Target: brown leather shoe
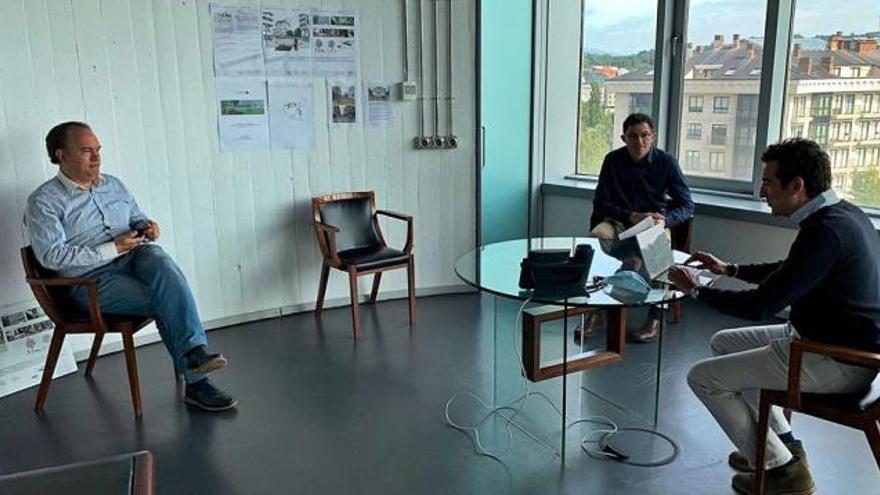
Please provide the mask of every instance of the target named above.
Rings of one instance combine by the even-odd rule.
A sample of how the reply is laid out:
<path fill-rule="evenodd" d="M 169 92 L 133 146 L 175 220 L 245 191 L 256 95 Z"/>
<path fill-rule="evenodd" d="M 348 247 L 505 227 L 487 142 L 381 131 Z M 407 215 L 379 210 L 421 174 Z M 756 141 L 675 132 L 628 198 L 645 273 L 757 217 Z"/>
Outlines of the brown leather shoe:
<path fill-rule="evenodd" d="M 603 312 L 599 311 L 592 312 L 587 315 L 585 324 L 577 326 L 574 331 L 574 339 L 576 343 L 580 342 L 582 337 L 588 339 L 594 336 L 597 331 L 604 325 L 604 321 Z"/>
<path fill-rule="evenodd" d="M 754 472 L 754 468 L 751 466 L 749 461 L 741 454 L 737 450 L 730 453 L 728 460 L 728 464 L 734 469 L 741 472 Z M 801 441 L 796 439 L 795 441 L 787 443 L 785 445 L 793 455 L 803 461 L 809 469 L 809 464 L 805 450 Z"/>
<path fill-rule="evenodd" d="M 813 495 L 816 491 L 816 487 L 809 470 L 804 460 L 800 459 L 790 465 L 778 467 L 767 471 L 765 481 L 765 495 Z M 736 492 L 749 495 L 756 493 L 755 473 L 738 473 L 732 477 L 732 486 Z"/>
<path fill-rule="evenodd" d="M 660 331 L 660 319 L 648 319 L 639 331 L 629 335 L 632 341 L 640 343 L 647 343 L 655 341 L 659 337 Z"/>

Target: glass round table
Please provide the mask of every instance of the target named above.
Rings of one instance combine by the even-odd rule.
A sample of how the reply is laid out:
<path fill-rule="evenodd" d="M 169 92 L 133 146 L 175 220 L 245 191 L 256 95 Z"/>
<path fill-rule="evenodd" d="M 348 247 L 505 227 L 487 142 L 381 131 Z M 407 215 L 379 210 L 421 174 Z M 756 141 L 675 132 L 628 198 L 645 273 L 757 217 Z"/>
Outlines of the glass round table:
<path fill-rule="evenodd" d="M 511 424 L 565 462 L 566 435 L 585 413 L 624 417 L 628 422 L 657 426 L 664 309 L 669 304 L 686 296 L 664 283 L 654 283 L 648 293 L 636 298 L 622 297 L 610 285 L 604 287 L 599 283 L 562 294 L 537 292 L 519 288 L 520 264 L 532 249 L 568 249 L 573 253 L 577 245 L 589 244 L 594 252 L 587 281 L 605 280 L 623 269 L 632 268 L 631 260 L 613 252 L 605 242 L 595 238 L 554 237 L 510 240 L 481 246 L 463 254 L 455 261 L 455 273 L 467 284 L 492 297 L 487 298 L 492 321 L 493 372 L 491 409 L 509 411 L 499 415 L 503 430 L 510 431 Z M 626 345 L 627 309 L 651 305 L 660 309 L 661 336 L 651 344 Z M 605 314 L 607 324 L 591 338 L 574 338 L 569 319 L 599 310 Z M 688 253 L 673 252 L 675 262 L 685 261 Z M 559 435 L 558 447 L 546 439 Z"/>

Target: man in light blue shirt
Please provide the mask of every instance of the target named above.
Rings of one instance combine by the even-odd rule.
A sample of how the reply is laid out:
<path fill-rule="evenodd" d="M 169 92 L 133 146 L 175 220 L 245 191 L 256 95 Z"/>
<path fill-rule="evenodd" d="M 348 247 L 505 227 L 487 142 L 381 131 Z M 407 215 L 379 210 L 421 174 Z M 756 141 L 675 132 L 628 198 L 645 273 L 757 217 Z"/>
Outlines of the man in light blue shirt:
<path fill-rule="evenodd" d="M 98 279 L 98 298 L 103 313 L 151 316 L 155 318 L 162 340 L 172 357 L 176 368 L 183 373 L 187 383 L 185 402 L 206 410 L 217 411 L 235 408 L 236 400 L 207 380 L 207 374 L 225 366 L 225 356 L 208 352 L 205 332 L 200 321 L 195 301 L 183 273 L 171 257 L 156 242 L 160 235 L 160 224 L 146 217 L 131 194 L 118 178 L 101 173 L 100 142 L 87 124 L 80 122 L 67 122 L 55 126 L 46 136 L 46 147 L 50 160 L 59 166 L 59 174 L 37 188 L 28 198 L 24 219 L 37 260 L 46 268 L 66 277 L 83 276 Z M 71 290 L 71 297 L 83 311 L 87 311 L 88 295 L 85 287 L 79 286 Z"/>

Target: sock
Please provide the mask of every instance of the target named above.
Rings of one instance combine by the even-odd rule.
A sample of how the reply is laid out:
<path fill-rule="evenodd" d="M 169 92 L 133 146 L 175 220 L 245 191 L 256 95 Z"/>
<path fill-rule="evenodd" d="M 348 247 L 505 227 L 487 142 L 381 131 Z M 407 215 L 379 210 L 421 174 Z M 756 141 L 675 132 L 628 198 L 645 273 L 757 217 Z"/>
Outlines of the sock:
<path fill-rule="evenodd" d="M 200 350 L 204 351 L 207 347 L 203 345 L 199 345 L 194 347 L 187 351 L 184 355 L 184 357 L 188 357 L 194 353 Z"/>
<path fill-rule="evenodd" d="M 767 471 L 768 472 L 777 470 L 794 464 L 798 462 L 799 458 L 798 457 L 793 455 L 791 459 L 786 463 L 782 465 L 778 466 Z"/>
<path fill-rule="evenodd" d="M 783 443 L 788 444 L 797 440 L 795 438 L 793 435 L 792 431 L 788 431 L 788 432 L 782 434 L 778 434 L 778 437 Z"/>

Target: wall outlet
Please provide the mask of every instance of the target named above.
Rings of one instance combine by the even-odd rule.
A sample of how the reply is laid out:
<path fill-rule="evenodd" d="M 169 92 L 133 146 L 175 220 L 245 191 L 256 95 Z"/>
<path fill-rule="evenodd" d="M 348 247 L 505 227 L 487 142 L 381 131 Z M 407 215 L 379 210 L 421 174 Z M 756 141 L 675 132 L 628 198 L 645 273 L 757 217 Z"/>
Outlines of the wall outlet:
<path fill-rule="evenodd" d="M 450 135 L 445 137 L 445 147 L 448 149 L 453 149 L 457 148 L 459 144 L 459 140 L 458 136 L 452 135 Z"/>
<path fill-rule="evenodd" d="M 418 84 L 414 81 L 404 81 L 399 84 L 399 92 L 401 100 L 411 101 L 412 100 L 416 100 L 418 96 Z"/>

